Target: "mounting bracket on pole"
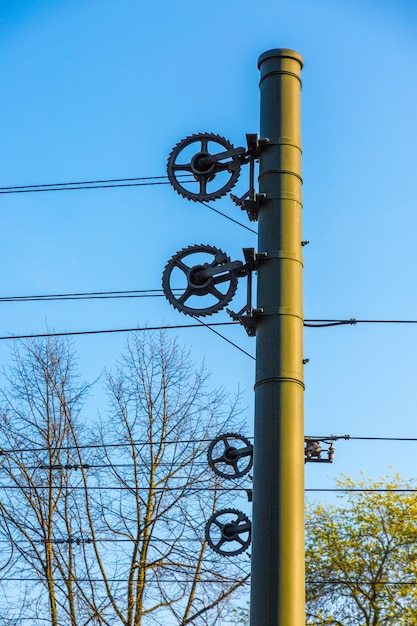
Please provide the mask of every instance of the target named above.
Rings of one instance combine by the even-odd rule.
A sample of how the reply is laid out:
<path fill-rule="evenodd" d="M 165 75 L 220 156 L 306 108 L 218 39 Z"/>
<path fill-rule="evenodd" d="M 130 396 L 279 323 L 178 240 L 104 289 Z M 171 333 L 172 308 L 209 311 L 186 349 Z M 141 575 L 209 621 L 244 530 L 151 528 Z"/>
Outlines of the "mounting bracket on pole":
<path fill-rule="evenodd" d="M 333 442 L 339 439 L 343 439 L 347 440 L 350 439 L 350 435 L 345 435 L 341 436 L 317 437 L 308 436 L 304 437 L 305 446 L 304 451 L 304 462 L 332 463 L 334 459 L 335 447 Z M 321 458 L 322 453 L 326 453 L 327 458 Z M 322 444 L 328 445 L 328 449 L 323 449 Z"/>
<path fill-rule="evenodd" d="M 259 263 L 259 259 L 265 257 L 266 253 L 257 254 L 254 248 L 243 248 L 243 252 L 246 263 L 245 262 L 244 269 L 246 270 L 247 282 L 247 300 L 245 305 L 236 313 L 229 309 L 226 309 L 227 312 L 234 321 L 239 321 L 244 327 L 249 337 L 254 337 L 256 334 L 256 328 L 257 316 L 263 312 L 263 309 L 257 309 L 252 306 L 253 276 L 253 272 L 257 270 Z"/>
<path fill-rule="evenodd" d="M 255 167 L 255 161 L 259 158 L 263 145 L 269 143 L 269 138 L 259 138 L 257 134 L 246 134 L 246 137 L 248 149 L 245 155 L 248 159 L 250 167 L 249 174 L 249 189 L 243 196 L 238 197 L 230 193 L 230 197 L 236 205 L 247 212 L 250 221 L 257 221 L 260 204 L 266 197 L 266 193 L 259 193 L 254 189 Z"/>

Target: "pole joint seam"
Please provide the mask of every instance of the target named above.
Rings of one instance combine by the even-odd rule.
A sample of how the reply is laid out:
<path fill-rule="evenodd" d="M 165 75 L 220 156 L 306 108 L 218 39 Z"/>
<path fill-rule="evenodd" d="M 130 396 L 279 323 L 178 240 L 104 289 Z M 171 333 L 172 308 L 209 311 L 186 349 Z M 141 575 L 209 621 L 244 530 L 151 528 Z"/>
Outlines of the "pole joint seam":
<path fill-rule="evenodd" d="M 293 77 L 297 79 L 302 87 L 302 83 L 301 79 L 299 75 L 293 72 L 286 70 L 272 70 L 274 71 L 267 72 L 261 76 L 259 84 L 260 86 L 264 80 L 269 77 L 275 75 L 288 75 Z"/>
<path fill-rule="evenodd" d="M 281 191 L 278 196 L 274 194 L 268 190 L 268 193 L 263 191 L 261 192 L 266 193 L 266 198 L 262 202 L 262 209 L 266 204 L 266 203 L 272 200 L 285 200 L 290 201 L 297 204 L 302 208 L 303 207 L 302 200 L 300 200 L 300 194 L 293 192 L 287 192 Z M 265 187 L 265 181 L 263 181 L 263 188 Z"/>
<path fill-rule="evenodd" d="M 282 249 L 284 250 L 277 250 L 268 252 L 259 260 L 263 263 L 268 260 L 273 259 L 285 259 L 294 260 L 302 263 L 302 258 L 295 252 L 288 250 Z"/>
<path fill-rule="evenodd" d="M 284 136 L 273 137 L 269 136 L 268 139 L 268 144 L 264 146 L 264 149 L 269 148 L 273 146 L 279 145 L 286 146 L 297 149 L 302 154 L 302 146 L 298 143 L 294 143 L 291 138 L 292 137 Z"/>
<path fill-rule="evenodd" d="M 302 256 L 299 256 L 298 254 L 287 251 L 283 250 L 285 251 L 281 251 L 268 253 L 266 257 L 261 260 L 263 266 L 267 261 L 274 260 L 285 260 L 292 261 L 296 262 L 300 264 L 303 269 L 304 263 Z"/>
<path fill-rule="evenodd" d="M 278 377 L 270 377 L 257 381 L 254 386 L 254 391 L 258 387 L 263 384 L 274 383 L 274 382 L 281 383 L 287 382 L 290 383 L 294 383 L 300 385 L 303 389 L 304 391 L 305 387 L 305 386 L 302 380 L 294 378 L 288 377 L 282 377 L 276 376 Z"/>
<path fill-rule="evenodd" d="M 303 183 L 303 179 L 302 179 L 301 175 L 294 171 L 285 169 L 268 169 L 270 170 L 265 170 L 261 173 L 259 175 L 258 180 L 270 174 L 285 174 L 292 175 L 296 177 Z"/>

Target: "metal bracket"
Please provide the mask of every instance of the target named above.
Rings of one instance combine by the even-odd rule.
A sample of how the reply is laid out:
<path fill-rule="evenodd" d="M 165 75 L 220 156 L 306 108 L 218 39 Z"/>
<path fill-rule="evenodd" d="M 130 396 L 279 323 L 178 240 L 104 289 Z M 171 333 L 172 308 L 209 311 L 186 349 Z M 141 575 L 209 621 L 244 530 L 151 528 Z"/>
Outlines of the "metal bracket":
<path fill-rule="evenodd" d="M 304 437 L 305 446 L 304 450 L 305 462 L 333 463 L 334 458 L 335 447 L 333 442 L 339 439 L 343 439 L 347 440 L 350 439 L 350 435 L 344 435 L 342 436 L 316 437 L 310 437 L 308 436 Z M 324 451 L 322 447 L 322 443 L 326 444 L 330 447 Z M 323 452 L 327 454 L 327 458 L 322 458 L 321 455 Z"/>
<path fill-rule="evenodd" d="M 243 252 L 246 263 L 240 270 L 240 275 L 242 276 L 247 275 L 247 303 L 236 313 L 229 309 L 226 310 L 230 317 L 235 321 L 239 321 L 244 327 L 249 337 L 254 337 L 256 334 L 256 328 L 257 318 L 259 314 L 263 313 L 263 309 L 259 309 L 253 308 L 252 301 L 252 278 L 253 272 L 257 270 L 259 264 L 259 260 L 264 257 L 266 253 L 257 254 L 254 248 L 243 248 Z"/>
<path fill-rule="evenodd" d="M 243 210 L 247 212 L 250 221 L 257 221 L 260 204 L 262 200 L 266 198 L 266 193 L 257 193 L 254 187 L 255 166 L 255 162 L 259 157 L 263 146 L 269 142 L 269 138 L 259 138 L 257 134 L 246 134 L 246 138 L 248 149 L 245 155 L 245 160 L 241 162 L 249 162 L 250 167 L 249 174 L 249 189 L 244 195 L 240 197 L 230 194 L 232 201 Z"/>

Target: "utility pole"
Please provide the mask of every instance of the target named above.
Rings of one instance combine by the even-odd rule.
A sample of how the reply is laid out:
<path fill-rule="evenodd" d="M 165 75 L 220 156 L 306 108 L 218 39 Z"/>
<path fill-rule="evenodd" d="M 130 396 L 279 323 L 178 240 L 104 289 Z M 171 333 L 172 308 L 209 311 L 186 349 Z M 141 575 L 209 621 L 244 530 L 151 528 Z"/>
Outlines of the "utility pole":
<path fill-rule="evenodd" d="M 274 49 L 261 54 L 258 63 L 260 74 L 260 138 L 269 140 L 260 153 L 259 194 L 266 194 L 259 207 L 258 254 L 261 259 L 258 267 L 256 345 L 256 360 L 252 540 L 252 559 L 250 621 L 251 626 L 305 626 L 304 479 L 303 368 L 302 249 L 302 229 L 300 104 L 302 57 L 296 52 L 286 49 Z"/>
<path fill-rule="evenodd" d="M 247 148 L 234 146 L 220 135 L 205 133 L 190 135 L 178 143 L 170 153 L 167 164 L 168 178 L 177 192 L 190 201 L 212 201 L 226 195 L 236 183 L 242 166 L 249 163 L 249 190 L 240 198 L 230 193 L 232 201 L 246 211 L 251 222 L 258 220 L 258 249 L 243 248 L 245 261 L 234 261 L 222 250 L 210 245 L 197 244 L 178 251 L 165 266 L 162 283 L 166 297 L 176 309 L 187 315 L 206 316 L 224 309 L 234 296 L 239 278 L 247 277 L 247 303 L 238 313 L 226 309 L 232 318 L 243 325 L 250 336 L 256 336 L 256 365 L 254 445 L 237 433 L 219 435 L 210 445 L 208 459 L 210 467 L 220 476 L 233 480 L 246 474 L 253 467 L 253 511 L 252 524 L 245 514 L 234 509 L 223 509 L 214 513 L 206 523 L 206 538 L 211 548 L 220 556 L 236 556 L 249 548 L 252 536 L 251 599 L 251 626 L 305 626 L 304 487 L 303 358 L 302 259 L 302 229 L 300 107 L 302 57 L 296 51 L 274 48 L 259 57 L 261 103 L 260 136 L 247 134 Z M 310 457 L 320 461 L 319 442 L 310 437 Z M 252 273 L 257 270 L 257 307 L 252 307 Z M 254 162 L 259 159 L 259 193 L 254 188 Z M 329 452 L 328 462 L 332 461 L 333 447 Z"/>

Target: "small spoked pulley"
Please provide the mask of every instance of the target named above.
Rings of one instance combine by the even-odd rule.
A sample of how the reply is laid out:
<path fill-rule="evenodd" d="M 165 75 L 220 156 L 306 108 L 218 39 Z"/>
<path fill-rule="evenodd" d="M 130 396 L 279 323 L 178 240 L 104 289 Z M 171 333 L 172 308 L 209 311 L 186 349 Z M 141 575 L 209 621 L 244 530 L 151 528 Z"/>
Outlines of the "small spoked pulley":
<path fill-rule="evenodd" d="M 239 177 L 242 160 L 246 151 L 244 147 L 236 148 L 228 141 L 219 135 L 208 133 L 190 135 L 178 143 L 170 153 L 167 164 L 167 173 L 170 182 L 178 193 L 189 200 L 198 201 L 205 201 L 218 199 L 228 193 L 235 185 Z"/>
<path fill-rule="evenodd" d="M 253 464 L 253 446 L 248 439 L 238 434 L 232 433 L 228 433 L 219 436 L 211 442 L 208 451 L 208 463 L 212 470 L 218 475 L 224 478 L 235 479 L 239 478 L 248 473 Z"/>
<path fill-rule="evenodd" d="M 246 550 L 249 546 L 251 541 L 251 523 L 248 517 L 243 513 L 234 509 L 223 509 L 213 514 L 208 520 L 205 533 L 207 541 L 212 550 L 221 555 L 226 556 L 234 556 L 239 554 Z"/>
<path fill-rule="evenodd" d="M 244 266 L 241 261 L 231 261 L 229 256 L 221 250 L 212 246 L 200 244 L 185 248 L 175 254 L 167 264 L 163 273 L 162 284 L 165 295 L 171 304 L 177 309 L 185 314 L 197 316 L 207 316 L 223 309 L 233 297 L 237 289 L 239 270 Z"/>

